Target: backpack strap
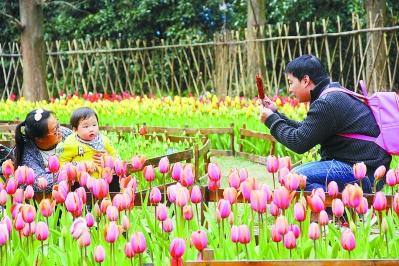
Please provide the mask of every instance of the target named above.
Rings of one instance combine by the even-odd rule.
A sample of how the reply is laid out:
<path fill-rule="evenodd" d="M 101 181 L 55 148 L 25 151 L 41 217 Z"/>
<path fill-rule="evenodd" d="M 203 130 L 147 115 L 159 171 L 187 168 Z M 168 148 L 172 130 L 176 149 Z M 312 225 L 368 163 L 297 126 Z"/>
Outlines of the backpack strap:
<path fill-rule="evenodd" d="M 320 97 L 328 93 L 338 91 L 348 94 L 357 98 L 363 101 L 367 102 L 367 97 L 363 95 L 356 93 L 343 87 L 330 87 L 322 91 L 319 97 Z"/>

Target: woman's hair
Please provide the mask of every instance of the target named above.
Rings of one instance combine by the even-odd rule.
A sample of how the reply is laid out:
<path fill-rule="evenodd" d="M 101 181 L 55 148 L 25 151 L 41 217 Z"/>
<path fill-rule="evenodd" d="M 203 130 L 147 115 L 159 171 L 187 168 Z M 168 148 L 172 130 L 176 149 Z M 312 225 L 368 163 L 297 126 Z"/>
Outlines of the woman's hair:
<path fill-rule="evenodd" d="M 22 161 L 22 156 L 26 144 L 26 140 L 34 141 L 36 137 L 37 138 L 45 137 L 48 133 L 48 118 L 54 113 L 48 110 L 40 109 L 35 109 L 28 113 L 24 121 L 17 125 L 15 132 L 15 163 L 18 167 Z"/>
<path fill-rule="evenodd" d="M 83 107 L 76 109 L 72 114 L 72 115 L 70 119 L 70 123 L 72 127 L 73 128 L 77 129 L 79 125 L 80 121 L 91 117 L 94 116 L 96 117 L 97 122 L 99 122 L 98 119 L 98 117 L 95 111 L 92 109 L 88 107 Z"/>
<path fill-rule="evenodd" d="M 296 58 L 291 61 L 286 65 L 285 72 L 287 74 L 291 74 L 300 80 L 306 75 L 308 75 L 311 81 L 315 84 L 317 84 L 323 80 L 329 77 L 329 76 L 325 69 L 323 65 L 318 58 L 312 55 L 303 55 Z"/>

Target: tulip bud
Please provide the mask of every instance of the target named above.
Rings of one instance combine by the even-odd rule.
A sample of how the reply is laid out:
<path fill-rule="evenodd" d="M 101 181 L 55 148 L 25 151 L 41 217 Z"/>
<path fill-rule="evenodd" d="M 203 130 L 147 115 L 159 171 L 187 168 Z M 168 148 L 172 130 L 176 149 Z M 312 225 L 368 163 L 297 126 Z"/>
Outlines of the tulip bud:
<path fill-rule="evenodd" d="M 193 186 L 193 187 L 191 191 L 191 202 L 195 204 L 197 204 L 201 202 L 202 200 L 202 195 L 200 187 L 197 185 Z"/>
<path fill-rule="evenodd" d="M 136 254 L 143 253 L 146 249 L 146 240 L 142 232 L 134 232 L 130 240 L 132 247 L 134 253 Z"/>
<path fill-rule="evenodd" d="M 354 164 L 353 169 L 354 176 L 357 180 L 361 180 L 365 178 L 367 170 L 367 168 L 363 161 L 362 163 L 358 163 Z"/>
<path fill-rule="evenodd" d="M 329 196 L 333 198 L 336 198 L 339 194 L 339 190 L 338 185 L 335 181 L 331 181 L 328 185 L 328 188 L 327 188 Z"/>
<path fill-rule="evenodd" d="M 57 173 L 59 171 L 60 165 L 58 157 L 54 155 L 50 155 L 48 158 L 48 168 L 51 173 Z"/>
<path fill-rule="evenodd" d="M 220 169 L 218 165 L 214 163 L 209 163 L 208 166 L 208 173 L 209 179 L 215 182 L 219 181 L 221 177 L 221 173 Z"/>
<path fill-rule="evenodd" d="M 341 244 L 344 250 L 351 251 L 356 248 L 356 242 L 355 237 L 353 233 L 350 229 L 348 229 L 344 231 L 341 236 Z"/>
<path fill-rule="evenodd" d="M 171 175 L 172 179 L 176 181 L 180 181 L 183 169 L 182 164 L 179 162 L 178 162 L 174 164 L 172 168 L 172 172 Z"/>
<path fill-rule="evenodd" d="M 207 248 L 208 242 L 206 232 L 203 230 L 197 230 L 199 231 L 194 231 L 191 236 L 191 245 L 195 246 L 196 249 L 201 252 L 203 250 L 206 248 Z"/>
<path fill-rule="evenodd" d="M 47 240 L 49 234 L 49 230 L 47 224 L 44 222 L 38 222 L 36 226 L 36 239 L 40 241 L 44 241 Z"/>
<path fill-rule="evenodd" d="M 160 173 L 165 174 L 169 171 L 169 162 L 168 157 L 163 157 L 159 162 L 158 168 L 159 168 Z"/>
<path fill-rule="evenodd" d="M 313 223 L 310 224 L 309 229 L 309 233 L 308 231 L 309 237 L 312 240 L 316 240 L 320 238 L 320 229 L 318 224 L 313 222 Z"/>
<path fill-rule="evenodd" d="M 6 179 L 10 177 L 10 176 L 14 174 L 14 165 L 11 159 L 9 159 L 5 161 L 2 164 L 2 173 Z"/>
<path fill-rule="evenodd" d="M 266 161 L 267 171 L 270 173 L 276 173 L 279 169 L 279 163 L 278 158 L 273 155 L 268 155 Z"/>
<path fill-rule="evenodd" d="M 112 244 L 113 243 L 118 239 L 119 233 L 119 229 L 116 223 L 112 221 L 108 224 L 105 225 L 104 230 L 104 237 L 107 242 Z"/>
<path fill-rule="evenodd" d="M 288 249 L 292 249 L 296 248 L 296 239 L 294 233 L 292 231 L 288 231 L 286 235 L 285 234 L 284 242 L 284 246 Z"/>
<path fill-rule="evenodd" d="M 100 245 L 96 246 L 93 253 L 94 253 L 94 258 L 95 262 L 100 263 L 102 263 L 105 259 L 105 252 L 104 248 Z"/>

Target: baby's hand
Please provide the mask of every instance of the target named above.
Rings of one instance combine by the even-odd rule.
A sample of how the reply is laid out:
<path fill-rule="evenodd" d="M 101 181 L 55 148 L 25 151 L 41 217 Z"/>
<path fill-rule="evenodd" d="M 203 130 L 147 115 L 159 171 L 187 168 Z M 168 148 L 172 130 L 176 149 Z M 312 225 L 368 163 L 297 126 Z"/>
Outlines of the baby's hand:
<path fill-rule="evenodd" d="M 101 166 L 102 158 L 106 153 L 104 152 L 97 152 L 97 153 L 93 155 L 93 161 L 97 166 Z"/>

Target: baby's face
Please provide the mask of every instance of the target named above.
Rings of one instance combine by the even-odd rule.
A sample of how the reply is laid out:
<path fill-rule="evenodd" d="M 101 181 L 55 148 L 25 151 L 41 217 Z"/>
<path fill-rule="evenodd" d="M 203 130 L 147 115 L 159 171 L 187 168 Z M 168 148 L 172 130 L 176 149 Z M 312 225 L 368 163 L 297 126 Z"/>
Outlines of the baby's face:
<path fill-rule="evenodd" d="M 77 134 L 81 139 L 86 141 L 90 141 L 96 138 L 99 132 L 99 129 L 98 122 L 95 116 L 91 116 L 91 117 L 85 119 L 81 119 L 79 122 L 78 128 L 76 130 Z"/>

